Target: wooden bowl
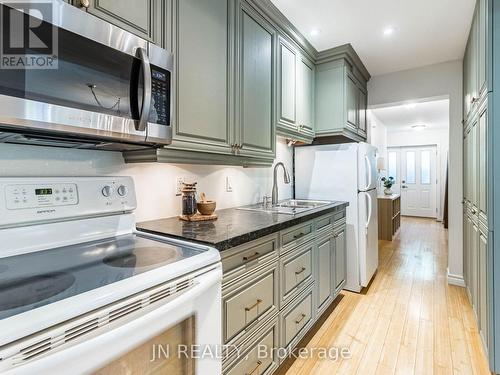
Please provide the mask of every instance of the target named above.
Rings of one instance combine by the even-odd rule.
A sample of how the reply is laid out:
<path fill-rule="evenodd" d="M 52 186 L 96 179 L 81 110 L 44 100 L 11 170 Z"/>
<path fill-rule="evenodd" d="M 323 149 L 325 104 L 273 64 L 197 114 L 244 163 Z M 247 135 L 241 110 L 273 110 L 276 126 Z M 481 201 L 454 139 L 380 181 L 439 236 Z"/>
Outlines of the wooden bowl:
<path fill-rule="evenodd" d="M 198 202 L 197 204 L 197 208 L 199 212 L 203 215 L 212 215 L 216 208 L 216 202 L 214 201 L 206 201 L 204 202 Z"/>

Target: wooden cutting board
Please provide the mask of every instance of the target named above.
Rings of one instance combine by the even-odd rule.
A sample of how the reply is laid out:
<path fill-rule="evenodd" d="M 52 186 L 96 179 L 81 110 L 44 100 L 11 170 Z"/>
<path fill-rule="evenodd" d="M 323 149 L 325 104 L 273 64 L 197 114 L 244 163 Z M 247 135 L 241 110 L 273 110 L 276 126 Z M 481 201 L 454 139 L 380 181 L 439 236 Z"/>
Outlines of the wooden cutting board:
<path fill-rule="evenodd" d="M 193 215 L 180 215 L 179 218 L 180 220 L 194 222 L 201 221 L 205 221 L 216 220 L 218 215 L 214 213 L 210 215 L 203 215 L 199 213 L 197 213 Z"/>

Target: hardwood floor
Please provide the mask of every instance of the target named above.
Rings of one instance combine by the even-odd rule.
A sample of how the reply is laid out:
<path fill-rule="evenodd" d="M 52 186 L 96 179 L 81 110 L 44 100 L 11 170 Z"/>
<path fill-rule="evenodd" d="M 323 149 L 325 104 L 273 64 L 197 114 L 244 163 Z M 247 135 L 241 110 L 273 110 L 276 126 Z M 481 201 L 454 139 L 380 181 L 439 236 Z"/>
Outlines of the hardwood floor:
<path fill-rule="evenodd" d="M 441 224 L 429 219 L 403 218 L 401 230 L 394 242 L 379 241 L 379 270 L 365 294 L 343 292 L 341 300 L 310 340 L 302 346 L 306 348 L 331 347 L 349 348 L 350 358 L 334 360 L 314 357 L 305 359 L 297 358 L 286 371 L 287 375 L 308 374 L 423 374 L 489 374 L 487 362 L 465 289 L 447 284 L 447 232 Z"/>

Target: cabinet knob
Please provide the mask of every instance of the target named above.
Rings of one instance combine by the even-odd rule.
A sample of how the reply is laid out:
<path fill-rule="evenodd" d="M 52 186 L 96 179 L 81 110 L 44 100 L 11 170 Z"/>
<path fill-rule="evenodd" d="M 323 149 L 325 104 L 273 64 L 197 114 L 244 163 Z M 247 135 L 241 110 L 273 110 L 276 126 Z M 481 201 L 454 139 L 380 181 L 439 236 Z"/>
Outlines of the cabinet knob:
<path fill-rule="evenodd" d="M 80 7 L 85 8 L 89 8 L 90 4 L 90 1 L 88 0 L 80 0 Z"/>

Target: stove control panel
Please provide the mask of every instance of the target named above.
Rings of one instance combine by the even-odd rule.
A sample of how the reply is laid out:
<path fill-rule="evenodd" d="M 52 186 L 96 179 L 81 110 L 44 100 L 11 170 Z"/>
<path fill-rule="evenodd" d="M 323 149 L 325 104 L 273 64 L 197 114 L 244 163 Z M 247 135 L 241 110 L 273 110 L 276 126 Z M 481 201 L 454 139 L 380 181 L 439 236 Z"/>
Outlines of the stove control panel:
<path fill-rule="evenodd" d="M 78 188 L 76 184 L 45 184 L 41 185 L 7 185 L 5 189 L 6 201 L 6 207 L 10 210 L 47 207 L 71 205 L 75 205 L 78 204 Z"/>
<path fill-rule="evenodd" d="M 37 222 L 65 220 L 77 218 L 86 218 L 134 212 L 137 205 L 133 178 L 127 177 L 110 176 L 108 177 L 42 177 L 38 178 L 28 177 L 15 178 L 0 177 L 0 228 L 5 227 Z"/>

